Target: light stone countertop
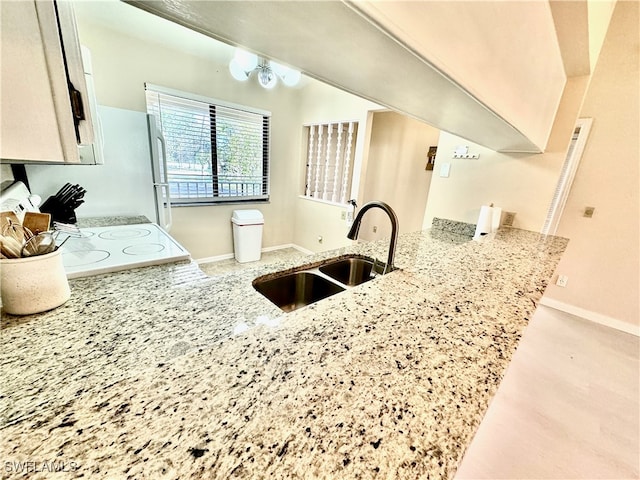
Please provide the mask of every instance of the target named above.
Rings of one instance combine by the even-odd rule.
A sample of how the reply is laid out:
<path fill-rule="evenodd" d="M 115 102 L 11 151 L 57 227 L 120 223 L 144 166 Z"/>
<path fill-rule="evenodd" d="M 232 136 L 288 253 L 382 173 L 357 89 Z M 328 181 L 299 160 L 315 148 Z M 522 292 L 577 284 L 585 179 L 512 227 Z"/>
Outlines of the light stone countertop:
<path fill-rule="evenodd" d="M 451 479 L 496 390 L 523 331 L 567 243 L 566 239 L 508 228 L 478 241 L 433 229 L 399 236 L 396 271 L 286 315 L 254 290 L 250 282 L 258 276 L 297 267 L 286 262 L 208 278 L 190 261 L 71 280 L 72 298 L 65 305 L 44 314 L 21 317 L 2 314 L 0 361 L 2 371 L 0 465 L 3 477 L 52 478 L 70 478 L 314 478 Z M 386 259 L 385 241 L 365 243 L 311 257 L 310 263 L 352 252 Z"/>
<path fill-rule="evenodd" d="M 121 216 L 99 217 L 82 217 L 77 219 L 77 226 L 80 228 L 91 228 L 116 225 L 132 225 L 144 223 L 150 223 L 150 220 L 145 216 L 142 215 L 138 216 Z"/>

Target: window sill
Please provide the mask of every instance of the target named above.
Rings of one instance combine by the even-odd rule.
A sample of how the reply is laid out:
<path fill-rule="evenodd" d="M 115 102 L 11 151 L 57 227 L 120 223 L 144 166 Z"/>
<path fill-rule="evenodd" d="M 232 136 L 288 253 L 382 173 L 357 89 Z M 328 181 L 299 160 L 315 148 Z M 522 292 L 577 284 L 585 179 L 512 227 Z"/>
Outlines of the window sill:
<path fill-rule="evenodd" d="M 346 208 L 350 205 L 348 203 L 344 203 L 334 202 L 316 198 L 310 197 L 303 195 L 299 195 L 298 198 L 304 200 L 320 203 L 336 207 L 345 208 Z"/>
<path fill-rule="evenodd" d="M 269 199 L 263 200 L 239 200 L 235 201 L 213 202 L 191 202 L 193 203 L 184 202 L 176 203 L 172 202 L 171 205 L 172 208 L 191 207 L 217 206 L 234 205 L 268 204 L 271 203 Z"/>

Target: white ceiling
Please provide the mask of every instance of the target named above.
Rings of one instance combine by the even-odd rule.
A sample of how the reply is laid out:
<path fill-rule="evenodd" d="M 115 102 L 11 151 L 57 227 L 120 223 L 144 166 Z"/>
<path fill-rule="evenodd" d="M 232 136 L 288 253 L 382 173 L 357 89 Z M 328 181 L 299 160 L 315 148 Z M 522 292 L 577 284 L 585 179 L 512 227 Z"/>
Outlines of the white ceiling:
<path fill-rule="evenodd" d="M 98 25 L 132 36 L 173 49 L 187 51 L 191 54 L 224 64 L 229 62 L 233 54 L 234 47 L 192 30 L 117 0 L 75 0 L 74 5 L 80 36 L 84 28 L 89 28 L 93 25 Z"/>
<path fill-rule="evenodd" d="M 227 65 L 233 56 L 235 47 L 171 21 L 149 13 L 119 0 L 73 0 L 74 8 L 81 40 L 83 28 L 89 29 L 93 25 L 97 25 L 165 47 L 185 52 L 222 65 Z M 311 80 L 304 76 L 297 87 L 303 87 Z M 295 64 L 289 66 L 296 68 Z"/>
<path fill-rule="evenodd" d="M 100 25 L 120 32 L 175 49 L 187 49 L 192 54 L 224 63 L 228 62 L 233 52 L 233 47 L 208 36 L 134 7 L 119 0 L 73 0 L 74 7 L 80 28 L 92 24 Z M 568 1 L 564 0 L 551 0 L 549 3 L 553 13 L 560 45 L 563 55 L 567 76 L 583 75 L 589 72 L 588 49 L 587 2 L 584 0 Z"/>
<path fill-rule="evenodd" d="M 127 0 L 142 9 L 228 43 L 247 47 L 262 55 L 299 68 L 309 76 L 379 104 L 414 117 L 434 126 L 493 149 L 503 151 L 539 152 L 546 141 L 544 131 L 533 141 L 450 77 L 433 67 L 424 55 L 419 54 L 367 19 L 350 4 L 343 1 L 217 1 L 171 0 L 147 1 Z M 545 90 L 555 95 L 557 90 L 545 84 Z M 518 103 L 524 98 L 518 90 Z M 546 117 L 546 108 L 538 116 Z M 556 49 L 554 59 L 560 55 Z"/>
<path fill-rule="evenodd" d="M 331 67 L 339 60 L 332 55 L 323 55 L 323 44 L 337 34 L 321 30 L 328 27 L 326 22 L 317 33 L 322 41 L 308 43 L 302 50 L 298 44 L 287 43 L 289 36 L 295 36 L 295 32 L 302 24 L 283 19 L 278 15 L 272 19 L 273 13 L 268 7 L 261 9 L 264 4 L 257 2 L 250 8 L 245 7 L 252 2 L 189 2 L 182 0 L 174 0 L 154 3 L 163 4 L 170 10 L 180 10 L 182 22 L 191 29 L 117 0 L 75 0 L 74 4 L 81 38 L 83 29 L 98 25 L 166 47 L 187 52 L 223 65 L 228 63 L 233 54 L 233 47 L 224 42 L 251 45 L 266 45 L 282 43 L 282 48 L 265 49 L 264 56 L 277 57 L 283 63 L 312 72 L 314 77 L 342 87 L 353 85 L 348 90 L 358 95 L 360 86 L 367 78 L 377 82 L 376 91 L 380 89 L 380 84 L 391 85 L 398 82 L 397 70 L 387 79 L 375 65 L 384 51 L 382 44 L 370 47 L 379 53 L 371 57 L 376 75 L 367 74 L 362 56 L 357 58 L 357 67 L 346 71 L 351 77 L 342 82 L 331 82 Z M 582 72 L 584 68 L 584 0 L 578 0 L 569 11 L 552 4 L 555 21 L 566 72 Z M 400 87 L 379 98 L 370 95 L 365 97 L 378 103 L 394 106 L 410 114 L 417 97 L 415 90 Z M 457 128 L 473 117 L 451 118 L 450 104 L 444 104 L 436 122 L 414 115 L 434 125 L 462 136 L 467 127 Z M 502 127 L 493 124 L 499 118 L 487 114 L 476 117 L 487 124 L 486 131 L 490 136 L 519 134 L 508 127 L 502 134 L 497 133 Z M 410 68 L 415 59 L 410 55 L 399 64 L 403 73 L 399 78 L 408 76 L 415 77 L 414 83 L 426 81 L 418 78 L 423 70 Z M 441 96 L 435 89 L 433 94 L 428 91 L 420 91 L 420 97 L 430 97 L 423 100 L 425 108 L 434 109 Z M 380 43 L 381 39 L 371 35 L 367 37 L 355 35 L 346 39 L 347 43 L 353 40 L 353 50 L 361 48 L 361 37 Z M 324 68 L 314 70 L 304 62 L 315 62 L 327 56 Z M 254 28 L 256 24 L 267 25 L 270 21 L 279 28 L 259 32 Z M 213 29 L 205 29 L 208 36 L 195 31 L 203 24 L 218 26 Z M 318 3 L 327 5 L 334 2 L 311 2 L 302 10 L 309 11 Z M 307 31 L 315 26 L 312 21 L 298 36 L 310 35 Z M 509 144 L 500 140 L 494 146 L 479 142 L 496 149 Z M 571 26 L 567 41 L 563 42 L 562 31 Z M 287 8 L 286 4 L 292 5 L 300 2 L 286 2 L 280 4 L 279 11 Z M 336 12 L 328 12 L 333 22 L 337 22 Z M 224 31 L 232 31 L 234 36 L 225 36 Z M 329 73 L 326 78 L 317 72 Z M 576 37 L 582 41 L 577 42 L 579 46 L 576 50 Z M 389 98 L 394 101 L 385 102 L 383 98 Z M 470 112 L 476 108 L 472 104 Z M 138 6 L 145 5 L 139 1 Z M 398 54 L 394 51 L 392 57 Z"/>

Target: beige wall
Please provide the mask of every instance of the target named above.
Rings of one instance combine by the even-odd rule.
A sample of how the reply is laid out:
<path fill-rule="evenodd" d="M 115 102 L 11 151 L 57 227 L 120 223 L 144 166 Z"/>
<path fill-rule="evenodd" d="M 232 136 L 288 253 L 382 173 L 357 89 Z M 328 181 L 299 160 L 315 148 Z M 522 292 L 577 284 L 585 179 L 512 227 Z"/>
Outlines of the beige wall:
<path fill-rule="evenodd" d="M 637 326 L 640 322 L 640 278 L 639 237 L 640 205 L 639 191 L 640 115 L 639 27 L 638 2 L 617 2 L 609 30 L 587 92 L 580 116 L 593 118 L 593 126 L 556 234 L 572 239 L 557 269 L 557 273 L 569 276 L 567 288 L 549 285 L 545 297 Z M 595 206 L 595 213 L 591 220 L 582 216 L 585 206 Z"/>
<path fill-rule="evenodd" d="M 360 124 L 355 153 L 354 192 L 358 190 L 369 139 L 369 111 L 381 106 L 307 78 L 302 87 L 293 89 L 279 86 L 268 92 L 254 82 L 238 82 L 229 75 L 226 61 L 232 57 L 233 48 L 215 42 L 210 58 L 206 58 L 200 49 L 194 56 L 155 41 L 129 36 L 94 23 L 83 23 L 80 18 L 79 27 L 82 42 L 91 49 L 98 102 L 103 105 L 145 111 L 144 82 L 150 83 L 272 111 L 271 173 L 271 198 L 269 203 L 174 208 L 171 234 L 189 250 L 193 258 L 202 259 L 231 254 L 233 250 L 231 215 L 235 208 L 258 208 L 265 216 L 263 248 L 294 243 L 309 250 L 320 251 L 348 244 L 346 222 L 340 219 L 343 207 L 308 201 L 298 198 L 302 191 L 300 183 L 304 175 L 304 154 L 301 150 L 303 124 L 344 120 L 357 120 Z"/>
<path fill-rule="evenodd" d="M 401 231 L 413 231 L 421 229 L 431 176 L 431 172 L 425 170 L 426 156 L 429 146 L 438 144 L 439 130 L 417 121 L 393 112 L 378 112 L 379 106 L 350 96 L 320 84 L 313 87 L 314 95 L 305 94 L 303 106 L 303 115 L 305 122 L 320 122 L 358 118 L 360 122 L 354 181 L 354 185 L 361 185 L 357 199 L 359 207 L 370 200 L 382 200 L 391 205 L 398 216 Z M 345 207 L 299 197 L 297 202 L 294 238 L 294 243 L 314 252 L 337 248 L 351 243 L 346 237 L 349 226 L 341 217 Z M 383 212 L 372 209 L 364 218 L 358 239 L 369 240 L 390 237 L 390 221 Z M 371 232 L 373 224 L 379 227 L 377 233 Z M 332 119 L 332 115 L 340 115 L 339 109 L 343 115 Z M 300 175 L 304 176 L 304 168 L 300 168 Z M 330 110 L 331 105 L 335 106 L 335 111 Z M 301 152 L 301 160 L 305 152 Z"/>
<path fill-rule="evenodd" d="M 437 146 L 440 131 L 424 123 L 394 112 L 374 112 L 373 118 L 366 175 L 360 205 L 373 200 L 384 201 L 393 208 L 398 218 L 400 232 L 407 232 L 421 230 L 432 175 L 432 171 L 426 171 L 427 155 L 430 146 Z M 389 237 L 391 232 L 390 222 L 386 214 L 379 209 L 369 210 L 363 219 L 358 238 L 372 240 Z M 377 226 L 377 232 L 373 233 L 373 226 Z"/>
<path fill-rule="evenodd" d="M 424 218 L 423 228 L 430 228 L 433 217 L 445 218 L 475 224 L 482 206 L 492 203 L 505 211 L 516 212 L 514 227 L 537 231 L 541 231 L 566 153 L 587 83 L 586 76 L 568 79 L 553 127 L 547 150 L 542 154 L 502 154 L 488 149 L 453 135 L 442 132 L 440 140 Z M 469 146 L 469 153 L 480 155 L 479 159 L 455 159 L 451 156 L 458 146 Z M 449 177 L 440 177 L 440 169 L 443 163 L 449 163 L 451 167 Z"/>
<path fill-rule="evenodd" d="M 425 1 L 421 2 L 392 2 L 362 2 L 356 5 L 382 24 L 401 40 L 426 55 L 427 59 L 514 126 L 543 150 L 547 142 L 566 79 L 556 36 L 554 22 L 548 2 L 539 1 L 519 2 L 492 1 L 470 2 Z"/>
<path fill-rule="evenodd" d="M 352 192 L 357 192 L 366 173 L 369 144 L 370 143 L 372 110 L 379 110 L 381 106 L 318 82 L 312 82 L 305 89 L 304 94 L 301 98 L 301 124 L 343 121 L 358 121 L 358 133 L 354 157 L 354 167 Z M 300 150 L 296 165 L 297 183 L 293 243 L 310 251 L 317 252 L 341 247 L 352 243 L 346 236 L 348 225 L 341 217 L 344 206 L 334 205 L 300 197 L 303 192 L 305 169 L 305 152 Z M 322 236 L 322 243 L 318 240 Z"/>
<path fill-rule="evenodd" d="M 589 43 L 589 51 L 591 72 L 594 71 L 610 22 L 615 6 L 618 0 L 588 0 L 588 21 Z"/>
<path fill-rule="evenodd" d="M 227 254 L 233 252 L 231 218 L 232 210 L 242 208 L 258 208 L 265 216 L 263 247 L 290 244 L 293 236 L 294 198 L 292 186 L 297 182 L 296 172 L 291 170 L 291 162 L 297 162 L 300 139 L 290 135 L 298 130 L 301 89 L 294 89 L 278 86 L 269 92 L 251 81 L 239 82 L 231 77 L 225 64 L 218 60 L 227 50 L 229 60 L 234 49 L 216 42 L 217 58 L 208 59 L 114 31 L 99 25 L 78 23 L 82 43 L 91 49 L 98 104 L 146 112 L 144 89 L 145 82 L 271 111 L 271 202 L 223 206 L 177 207 L 173 209 L 174 222 L 171 233 L 197 259 Z"/>
<path fill-rule="evenodd" d="M 541 231 L 574 124 L 578 116 L 593 118 L 593 126 L 557 234 L 570 238 L 569 246 L 556 272 L 570 277 L 566 288 L 549 285 L 545 296 L 570 309 L 575 307 L 584 314 L 608 317 L 638 327 L 639 321 L 639 232 L 639 125 L 638 10 L 638 2 L 618 2 L 595 71 L 591 77 L 575 77 L 569 79 L 554 125 L 548 149 L 544 154 L 528 156 L 502 155 L 479 147 L 459 138 L 443 133 L 440 140 L 436 165 L 425 214 L 424 227 L 428 227 L 435 216 L 476 223 L 480 205 L 492 202 L 506 210 L 517 212 L 515 227 Z M 451 154 L 455 145 L 470 145 L 471 153 L 480 153 L 480 160 L 453 160 Z M 443 179 L 438 176 L 439 166 L 444 162 L 451 162 L 451 176 Z M 595 206 L 596 212 L 591 221 L 581 216 L 585 206 Z"/>
<path fill-rule="evenodd" d="M 13 175 L 10 164 L 8 165 L 2 164 L 4 165 L 0 165 L 0 181 L 6 181 L 11 180 L 13 179 Z"/>
<path fill-rule="evenodd" d="M 294 237 L 294 244 L 312 252 L 319 252 L 339 248 L 350 244 L 351 242 L 346 236 L 349 228 L 346 222 L 341 219 L 341 214 L 345 210 L 344 206 L 320 202 L 299 196 L 296 203 L 296 209 Z"/>

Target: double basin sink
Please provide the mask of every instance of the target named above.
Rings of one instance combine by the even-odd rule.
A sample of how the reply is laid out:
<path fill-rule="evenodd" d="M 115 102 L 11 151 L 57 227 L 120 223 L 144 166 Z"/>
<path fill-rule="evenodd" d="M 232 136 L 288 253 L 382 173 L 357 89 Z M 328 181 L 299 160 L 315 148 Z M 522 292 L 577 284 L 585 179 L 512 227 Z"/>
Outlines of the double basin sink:
<path fill-rule="evenodd" d="M 358 255 L 348 255 L 326 261 L 320 265 L 301 269 L 297 271 L 259 277 L 253 281 L 253 285 L 256 290 L 284 311 L 289 312 L 313 303 L 371 280 L 384 269 L 384 265 L 371 258 Z"/>

